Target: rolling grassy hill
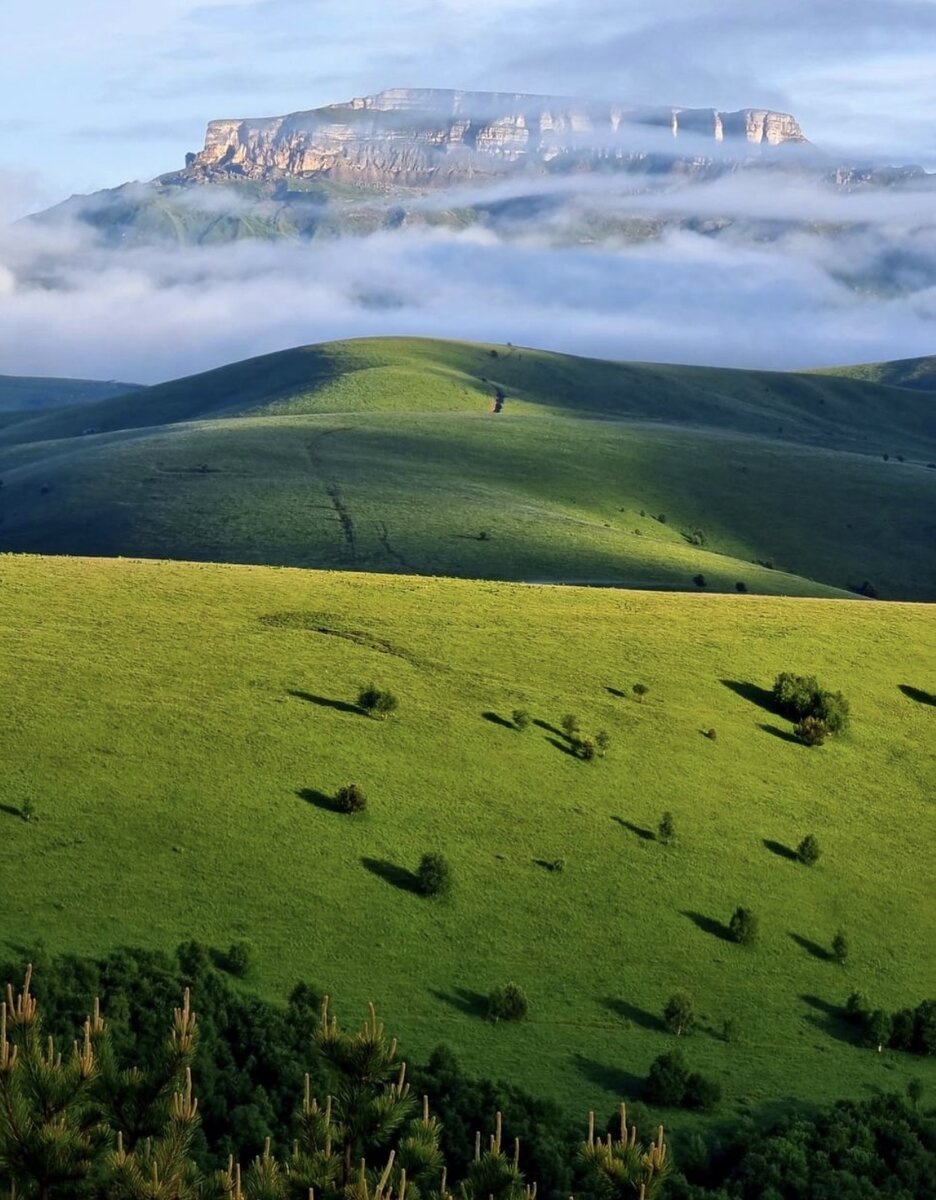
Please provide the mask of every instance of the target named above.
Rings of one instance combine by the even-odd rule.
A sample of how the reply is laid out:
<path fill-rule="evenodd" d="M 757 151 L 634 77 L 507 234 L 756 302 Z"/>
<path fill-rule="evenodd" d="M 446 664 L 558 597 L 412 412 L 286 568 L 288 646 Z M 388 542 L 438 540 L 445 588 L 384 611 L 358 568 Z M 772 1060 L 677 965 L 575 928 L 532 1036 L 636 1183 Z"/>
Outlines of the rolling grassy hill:
<path fill-rule="evenodd" d="M 693 992 L 708 1029 L 683 1040 L 690 1064 L 723 1083 L 726 1111 L 903 1088 L 912 1075 L 936 1084 L 931 1061 L 855 1047 L 836 1011 L 855 988 L 890 1010 L 933 995 L 932 762 L 936 637 L 931 611 L 922 606 L 734 596 L 689 596 L 210 565 L 1 556 L 0 563 L 4 769 L 0 779 L 0 871 L 5 891 L 0 936 L 14 950 L 42 938 L 49 950 L 92 954 L 123 943 L 169 947 L 193 937 L 223 948 L 239 937 L 254 941 L 259 961 L 249 986 L 281 998 L 299 976 L 332 992 L 349 1020 L 372 998 L 413 1055 L 446 1041 L 469 1067 L 556 1097 L 576 1113 L 636 1094 L 651 1060 L 676 1043 L 657 1020 L 666 997 L 682 986 Z M 854 728 L 846 737 L 812 751 L 792 742 L 788 723 L 768 709 L 764 689 L 784 669 L 808 672 L 851 698 Z M 530 995 L 531 1019 L 519 1027 L 493 1026 L 478 1017 L 485 993 L 512 978 Z M 432 903 L 412 893 L 412 871 L 427 850 L 444 852 L 457 882 L 450 900 Z M 613 739 L 606 758 L 588 764 L 572 757 L 557 727 L 567 711 Z M 355 708 L 358 685 L 372 679 L 400 696 L 399 713 L 382 723 Z M 760 915 L 761 941 L 749 950 L 725 941 L 724 924 L 739 903 Z M 369 812 L 353 819 L 332 811 L 328 797 L 351 779 L 369 794 Z M 793 861 L 790 849 L 812 832 L 825 852 L 813 869 Z M 836 929 L 846 930 L 853 952 L 845 968 L 825 958 Z M 653 834 L 664 809 L 673 812 L 679 840 L 664 847 Z M 512 709 L 526 708 L 535 722 L 522 734 L 509 725 Z M 651 689 L 641 704 L 630 693 L 638 680 Z M 726 1019 L 738 1026 L 730 1043 L 719 1035 Z M 37 817 L 19 818 L 28 799 Z"/>
<path fill-rule="evenodd" d="M 272 355 L 90 405 L 23 417 L 0 431 L 0 544 L 5 550 L 161 557 L 477 577 L 689 588 L 700 574 L 710 589 L 838 596 L 868 580 L 882 598 L 935 599 L 936 474 L 924 465 L 936 456 L 931 396 L 854 381 L 805 375 L 609 363 L 518 349 L 420 340 L 379 339 L 313 347 Z M 906 460 L 883 462 L 881 446 Z"/>
<path fill-rule="evenodd" d="M 13 419 L 8 414 L 25 414 L 45 409 L 88 404 L 140 390 L 137 385 L 111 381 L 107 382 L 59 378 L 29 377 L 0 375 L 0 415 L 5 421 Z"/>
<path fill-rule="evenodd" d="M 931 392 L 936 391 L 936 355 L 915 358 L 849 366 L 818 371 L 817 375 L 834 376 L 890 386 Z"/>

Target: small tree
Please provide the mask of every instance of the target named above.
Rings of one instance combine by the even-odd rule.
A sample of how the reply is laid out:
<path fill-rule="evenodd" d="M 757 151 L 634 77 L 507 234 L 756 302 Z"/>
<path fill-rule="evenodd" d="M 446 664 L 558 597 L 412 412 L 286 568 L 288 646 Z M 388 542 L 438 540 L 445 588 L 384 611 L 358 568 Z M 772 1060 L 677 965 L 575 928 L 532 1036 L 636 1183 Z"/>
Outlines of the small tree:
<path fill-rule="evenodd" d="M 682 1103 L 683 1107 L 694 1110 L 708 1112 L 718 1107 L 722 1096 L 722 1090 L 719 1083 L 697 1072 L 693 1072 L 687 1076 Z"/>
<path fill-rule="evenodd" d="M 578 718 L 572 714 L 566 714 L 561 720 L 560 725 L 566 736 L 571 740 L 578 732 L 580 728 L 580 724 Z"/>
<path fill-rule="evenodd" d="M 857 1023 L 865 1021 L 870 1009 L 868 998 L 862 993 L 855 991 L 850 994 L 846 1001 L 845 1008 L 846 1015 L 850 1021 Z"/>
<path fill-rule="evenodd" d="M 808 747 L 822 746 L 829 736 L 831 731 L 825 721 L 815 716 L 807 715 L 798 722 L 794 729 L 794 733 L 801 743 Z"/>
<path fill-rule="evenodd" d="M 365 794 L 359 786 L 354 783 L 350 783 L 341 787 L 336 794 L 335 803 L 339 811 L 349 814 L 361 813 L 367 809 L 367 799 Z"/>
<path fill-rule="evenodd" d="M 529 713 L 525 710 L 521 709 L 515 709 L 512 713 L 512 720 L 515 727 L 518 731 L 524 731 L 529 727 L 531 720 Z"/>
<path fill-rule="evenodd" d="M 698 588 L 705 588 L 707 585 L 706 577 L 702 573 L 698 573 L 693 577 L 693 581 Z"/>
<path fill-rule="evenodd" d="M 642 703 L 645 696 L 649 691 L 649 687 L 642 683 L 635 683 L 632 688 L 632 692 L 636 700 Z"/>
<path fill-rule="evenodd" d="M 663 844 L 668 845 L 675 839 L 676 833 L 674 820 L 671 812 L 667 811 L 663 813 L 658 826 L 658 838 Z"/>
<path fill-rule="evenodd" d="M 514 982 L 509 982 L 504 985 L 496 988 L 490 993 L 488 1007 L 488 1015 L 490 1020 L 517 1022 L 524 1020 L 528 1013 L 528 1000 L 522 988 Z"/>
<path fill-rule="evenodd" d="M 821 856 L 821 850 L 818 841 L 814 835 L 810 834 L 803 838 L 797 849 L 797 857 L 801 863 L 808 866 L 812 866 L 816 864 Z"/>
<path fill-rule="evenodd" d="M 254 954 L 252 944 L 246 940 L 242 940 L 232 943 L 224 957 L 223 964 L 224 968 L 231 974 L 241 978 L 245 977 L 252 971 L 254 962 Z"/>
<path fill-rule="evenodd" d="M 876 1047 L 878 1053 L 882 1052 L 884 1046 L 889 1042 L 892 1032 L 893 1025 L 891 1015 L 882 1009 L 877 1009 L 867 1015 L 865 1026 L 865 1040 L 867 1045 Z"/>
<path fill-rule="evenodd" d="M 34 803 L 30 798 L 26 798 L 23 802 L 20 808 L 20 815 L 23 820 L 28 822 L 35 819 L 36 811 Z"/>
<path fill-rule="evenodd" d="M 731 917 L 729 924 L 729 931 L 733 940 L 739 944 L 747 946 L 753 945 L 757 941 L 759 922 L 755 914 L 750 910 L 740 905 Z"/>
<path fill-rule="evenodd" d="M 594 739 L 599 755 L 603 757 L 607 752 L 610 747 L 611 741 L 610 734 L 604 729 L 598 731 Z"/>
<path fill-rule="evenodd" d="M 918 1077 L 914 1077 L 908 1081 L 906 1089 L 908 1097 L 916 1108 L 919 1104 L 925 1090 L 923 1081 Z"/>
<path fill-rule="evenodd" d="M 849 955 L 849 945 L 846 935 L 843 931 L 839 930 L 835 935 L 832 941 L 832 956 L 834 961 L 839 965 L 845 965 Z"/>
<path fill-rule="evenodd" d="M 452 874 L 449 862 L 439 853 L 428 853 L 423 855 L 417 873 L 419 888 L 422 894 L 428 897 L 442 897 L 450 892 L 452 884 Z"/>
<path fill-rule="evenodd" d="M 737 593 L 746 593 L 748 589 L 746 583 L 743 581 L 737 581 L 735 585 Z"/>
<path fill-rule="evenodd" d="M 704 731 L 704 735 L 711 741 L 717 740 L 717 732 L 715 728 L 711 727 Z"/>
<path fill-rule="evenodd" d="M 671 996 L 664 1007 L 663 1014 L 663 1020 L 669 1030 L 677 1036 L 691 1032 L 695 1022 L 695 1015 L 693 999 L 687 991 L 681 989 Z"/>
<path fill-rule="evenodd" d="M 398 701 L 396 697 L 391 691 L 380 689 L 372 682 L 360 690 L 357 699 L 358 706 L 370 715 L 381 720 L 393 713 L 398 708 Z"/>

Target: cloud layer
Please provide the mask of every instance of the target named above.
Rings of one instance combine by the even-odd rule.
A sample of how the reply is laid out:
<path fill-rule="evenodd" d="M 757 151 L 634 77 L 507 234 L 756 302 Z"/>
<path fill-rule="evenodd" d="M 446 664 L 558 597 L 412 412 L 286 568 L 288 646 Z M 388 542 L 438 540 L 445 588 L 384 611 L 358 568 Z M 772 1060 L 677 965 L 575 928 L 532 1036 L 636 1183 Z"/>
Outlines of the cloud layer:
<path fill-rule="evenodd" d="M 654 241 L 591 246 L 556 243 L 557 225 L 569 217 L 566 209 L 507 239 L 490 231 L 414 228 L 325 242 L 246 242 L 216 247 L 105 249 L 78 225 L 10 229 L 0 236 L 0 369 L 6 373 L 74 375 L 153 382 L 293 345 L 353 336 L 411 334 L 526 344 L 609 358 L 788 368 L 920 355 L 936 350 L 936 231 L 928 220 L 931 199 L 914 193 L 841 197 L 815 188 L 733 179 L 640 198 L 594 189 L 585 202 L 616 214 L 658 216 L 677 210 L 718 213 L 731 209 L 743 224 L 717 238 L 675 228 Z M 805 216 L 850 226 L 833 237 L 785 224 Z M 744 231 L 754 218 L 781 222 L 768 241 L 754 242 Z M 223 195 L 210 193 L 211 204 L 223 204 Z"/>

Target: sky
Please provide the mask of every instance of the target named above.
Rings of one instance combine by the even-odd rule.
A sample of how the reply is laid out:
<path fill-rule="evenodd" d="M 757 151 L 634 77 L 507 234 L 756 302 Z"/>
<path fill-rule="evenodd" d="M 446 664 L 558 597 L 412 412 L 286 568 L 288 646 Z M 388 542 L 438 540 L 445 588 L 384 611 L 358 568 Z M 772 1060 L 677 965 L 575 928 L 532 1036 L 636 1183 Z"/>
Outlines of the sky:
<path fill-rule="evenodd" d="M 587 246 L 564 243 L 547 221 L 512 239 L 479 229 L 415 229 L 325 243 L 107 249 L 79 226 L 37 227 L 10 223 L 63 197 L 179 169 L 213 118 L 283 114 L 397 86 L 454 87 L 567 94 L 637 103 L 720 108 L 766 107 L 794 113 L 813 143 L 846 161 L 916 163 L 936 172 L 936 0 L 584 0 L 157 0 L 0 0 L 0 373 L 77 376 L 154 382 L 289 346 L 349 336 L 419 334 L 523 344 L 612 358 L 784 369 L 923 355 L 936 351 L 936 209 L 930 189 L 848 195 L 804 181 L 759 180 L 743 176 L 637 198 L 597 179 L 588 203 L 627 213 L 667 217 L 673 210 L 752 221 L 822 221 L 847 230 L 835 237 L 794 228 L 770 242 L 674 229 L 648 243 Z M 205 188 L 192 203 L 215 203 Z"/>
<path fill-rule="evenodd" d="M 149 177 L 181 166 L 186 151 L 200 148 L 210 118 L 279 115 L 396 86 L 437 86 L 586 95 L 625 101 L 721 108 L 768 107 L 794 112 L 813 141 L 857 155 L 936 166 L 936 0 L 786 0 L 780 5 L 751 0 L 625 0 L 355 0 L 30 0 L 0 0 L 0 178 L 5 179 L 6 209 L 18 213 L 77 193 Z"/>

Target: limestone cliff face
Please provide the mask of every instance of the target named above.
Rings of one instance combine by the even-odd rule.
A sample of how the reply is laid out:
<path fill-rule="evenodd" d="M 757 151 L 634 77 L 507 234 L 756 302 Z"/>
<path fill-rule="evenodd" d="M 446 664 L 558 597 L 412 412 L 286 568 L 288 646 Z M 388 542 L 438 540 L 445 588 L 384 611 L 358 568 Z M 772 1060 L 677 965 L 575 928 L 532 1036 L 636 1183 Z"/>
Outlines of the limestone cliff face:
<path fill-rule="evenodd" d="M 188 169 L 196 176 L 234 174 L 254 178 L 320 175 L 358 184 L 420 186 L 449 185 L 463 179 L 482 179 L 520 172 L 538 174 L 561 169 L 586 169 L 594 165 L 614 166 L 650 156 L 736 158 L 807 140 L 791 115 L 757 109 L 728 113 L 702 109 L 646 108 L 592 104 L 561 98 L 494 93 L 397 89 L 319 109 L 271 119 L 214 121 L 209 125 L 204 150 L 189 160 Z"/>

